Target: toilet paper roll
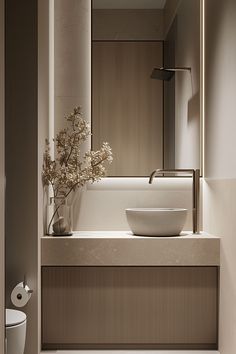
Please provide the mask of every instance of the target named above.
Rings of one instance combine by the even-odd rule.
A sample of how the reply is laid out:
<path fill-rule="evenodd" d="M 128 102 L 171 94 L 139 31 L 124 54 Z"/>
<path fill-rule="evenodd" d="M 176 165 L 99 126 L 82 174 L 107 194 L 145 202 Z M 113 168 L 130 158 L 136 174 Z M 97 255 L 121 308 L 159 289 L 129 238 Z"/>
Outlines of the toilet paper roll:
<path fill-rule="evenodd" d="M 31 296 L 31 291 L 30 289 L 26 284 L 25 287 L 22 281 L 21 283 L 17 284 L 12 291 L 11 296 L 11 300 L 14 306 L 17 307 L 21 307 L 25 306 L 28 302 Z"/>

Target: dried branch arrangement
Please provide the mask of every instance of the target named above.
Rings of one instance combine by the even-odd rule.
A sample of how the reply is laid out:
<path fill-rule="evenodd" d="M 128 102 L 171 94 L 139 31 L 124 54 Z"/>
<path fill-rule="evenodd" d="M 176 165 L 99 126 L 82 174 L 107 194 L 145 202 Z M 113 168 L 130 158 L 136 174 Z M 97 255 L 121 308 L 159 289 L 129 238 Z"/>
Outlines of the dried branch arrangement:
<path fill-rule="evenodd" d="M 44 154 L 42 175 L 43 185 L 52 187 L 53 195 L 54 198 L 67 198 L 71 192 L 83 186 L 88 182 L 94 182 L 99 180 L 106 175 L 106 163 L 111 163 L 113 159 L 111 148 L 107 142 L 104 142 L 99 151 L 94 151 L 90 150 L 81 157 L 81 144 L 84 143 L 91 134 L 89 125 L 83 117 L 81 110 L 81 107 L 76 107 L 72 113 L 65 118 L 69 124 L 68 127 L 60 131 L 54 140 L 55 148 L 55 153 L 56 159 L 51 158 L 49 141 L 46 139 L 46 149 Z"/>

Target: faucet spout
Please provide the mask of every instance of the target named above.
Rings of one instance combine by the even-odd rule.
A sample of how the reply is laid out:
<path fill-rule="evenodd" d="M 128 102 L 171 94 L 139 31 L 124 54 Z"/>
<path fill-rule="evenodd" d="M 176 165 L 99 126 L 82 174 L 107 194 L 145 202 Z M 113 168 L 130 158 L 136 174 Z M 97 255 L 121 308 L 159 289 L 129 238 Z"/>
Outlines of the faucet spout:
<path fill-rule="evenodd" d="M 150 175 L 149 180 L 149 184 L 152 184 L 154 177 L 160 175 L 161 173 L 164 177 L 165 174 L 182 174 L 186 176 L 191 175 L 193 180 L 192 189 L 192 214 L 193 234 L 201 232 L 200 231 L 199 226 L 199 199 L 200 177 L 200 171 L 199 169 L 193 170 L 195 169 L 175 169 L 169 170 L 159 169 L 155 169 Z"/>

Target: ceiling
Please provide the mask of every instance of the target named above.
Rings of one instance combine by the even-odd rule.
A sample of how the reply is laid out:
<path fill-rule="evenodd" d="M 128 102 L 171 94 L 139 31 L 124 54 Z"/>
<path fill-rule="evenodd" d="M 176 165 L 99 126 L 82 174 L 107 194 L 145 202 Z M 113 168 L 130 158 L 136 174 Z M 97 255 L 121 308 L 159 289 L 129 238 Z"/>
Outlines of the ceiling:
<path fill-rule="evenodd" d="M 165 5 L 166 1 L 167 0 L 93 0 L 93 8 L 100 9 L 163 9 Z"/>

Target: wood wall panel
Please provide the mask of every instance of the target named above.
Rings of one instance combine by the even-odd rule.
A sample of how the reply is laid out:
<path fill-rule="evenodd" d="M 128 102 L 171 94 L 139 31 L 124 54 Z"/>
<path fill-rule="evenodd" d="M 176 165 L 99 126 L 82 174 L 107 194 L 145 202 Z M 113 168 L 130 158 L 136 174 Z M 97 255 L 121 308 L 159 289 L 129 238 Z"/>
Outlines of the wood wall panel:
<path fill-rule="evenodd" d="M 42 274 L 42 288 L 43 310 L 42 327 L 44 348 L 78 348 L 86 346 L 92 348 L 97 346 L 105 348 L 109 346 L 128 348 L 131 344 L 138 348 L 143 345 L 164 348 L 181 347 L 209 349 L 217 346 L 217 267 L 43 267 Z"/>
<path fill-rule="evenodd" d="M 164 15 L 163 10 L 155 9 L 93 9 L 92 14 L 92 18 L 93 40 L 164 40 L 164 33 L 163 35 L 164 27 Z"/>
<path fill-rule="evenodd" d="M 149 78 L 154 67 L 162 66 L 163 46 L 162 42 L 130 42 L 110 41 L 108 42 L 93 42 L 92 67 L 92 129 L 93 133 L 92 140 L 93 149 L 98 149 L 103 141 L 108 141 L 113 149 L 114 160 L 109 169 L 109 176 L 146 176 L 154 169 L 163 167 L 163 82 Z"/>

